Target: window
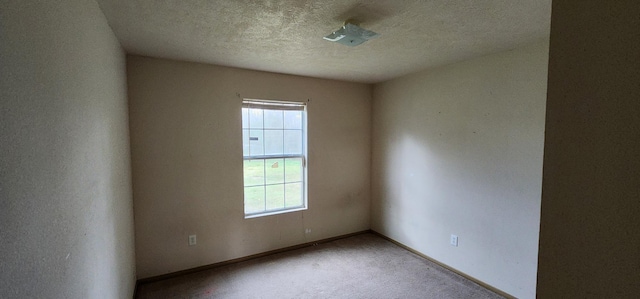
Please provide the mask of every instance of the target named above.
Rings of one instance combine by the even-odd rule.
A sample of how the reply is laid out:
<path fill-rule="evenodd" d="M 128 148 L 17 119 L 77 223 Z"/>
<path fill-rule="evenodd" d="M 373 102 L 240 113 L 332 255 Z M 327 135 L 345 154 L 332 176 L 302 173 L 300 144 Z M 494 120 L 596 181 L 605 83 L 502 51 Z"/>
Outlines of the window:
<path fill-rule="evenodd" d="M 253 100 L 244 99 L 242 109 L 242 128 L 244 164 L 243 168 L 244 180 L 244 209 L 246 218 L 306 209 L 306 106 L 301 103 Z"/>

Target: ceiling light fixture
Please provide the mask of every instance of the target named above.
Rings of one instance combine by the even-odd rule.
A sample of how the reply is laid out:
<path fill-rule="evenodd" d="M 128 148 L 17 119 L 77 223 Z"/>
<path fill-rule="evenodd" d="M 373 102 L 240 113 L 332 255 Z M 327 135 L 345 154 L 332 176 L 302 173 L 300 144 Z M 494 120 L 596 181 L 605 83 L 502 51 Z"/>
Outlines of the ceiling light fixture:
<path fill-rule="evenodd" d="M 347 20 L 341 28 L 322 38 L 326 40 L 339 43 L 344 45 L 351 46 L 356 46 L 361 44 L 365 42 L 370 39 L 377 37 L 379 34 L 372 31 L 367 30 L 360 27 L 352 20 Z"/>

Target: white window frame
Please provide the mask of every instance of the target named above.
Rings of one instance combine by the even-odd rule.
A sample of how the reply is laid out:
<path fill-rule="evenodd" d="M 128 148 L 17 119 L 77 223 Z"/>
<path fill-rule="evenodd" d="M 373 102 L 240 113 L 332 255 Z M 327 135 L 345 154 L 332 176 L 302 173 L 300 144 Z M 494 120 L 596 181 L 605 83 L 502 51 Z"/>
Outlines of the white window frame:
<path fill-rule="evenodd" d="M 264 155 L 243 155 L 243 165 L 245 160 L 262 160 L 273 159 L 301 158 L 302 168 L 302 205 L 294 207 L 268 210 L 266 207 L 266 189 L 265 192 L 265 209 L 259 212 L 247 213 L 246 206 L 244 179 L 244 165 L 243 168 L 243 207 L 245 218 L 246 219 L 299 211 L 308 209 L 308 203 L 307 188 L 308 184 L 307 175 L 307 107 L 305 102 L 297 102 L 268 100 L 248 99 L 244 98 L 242 104 L 242 108 L 249 108 L 267 110 L 273 110 L 284 111 L 288 110 L 301 111 L 302 117 L 302 128 L 301 132 L 302 138 L 302 154 L 292 154 Z M 265 187 L 269 185 L 265 181 L 264 185 Z M 244 126 L 242 132 L 244 135 Z M 241 116 L 244 118 L 244 114 Z"/>

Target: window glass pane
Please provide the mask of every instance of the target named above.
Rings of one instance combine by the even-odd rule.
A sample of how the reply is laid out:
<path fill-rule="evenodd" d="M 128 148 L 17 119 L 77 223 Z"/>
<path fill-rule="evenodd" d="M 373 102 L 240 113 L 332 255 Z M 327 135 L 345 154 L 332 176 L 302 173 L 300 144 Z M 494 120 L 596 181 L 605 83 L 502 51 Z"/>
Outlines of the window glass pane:
<path fill-rule="evenodd" d="M 289 184 L 285 184 L 285 207 L 289 208 L 290 207 L 298 207 L 303 205 L 303 198 L 302 193 L 303 195 L 302 183 L 291 183 Z"/>
<path fill-rule="evenodd" d="M 264 135 L 265 155 L 283 155 L 283 130 L 265 130 Z"/>
<path fill-rule="evenodd" d="M 285 181 L 286 183 L 295 182 L 301 182 L 302 180 L 302 158 L 289 158 L 285 159 Z"/>
<path fill-rule="evenodd" d="M 255 130 L 251 129 L 250 132 L 250 141 L 249 139 L 250 146 L 249 150 L 250 150 L 249 154 L 252 156 L 264 155 L 263 133 L 263 130 Z"/>
<path fill-rule="evenodd" d="M 302 155 L 302 130 L 284 130 L 284 154 L 297 154 Z"/>
<path fill-rule="evenodd" d="M 279 110 L 272 110 L 266 109 L 268 110 L 264 110 L 264 127 L 268 129 L 282 129 L 283 127 L 283 111 Z"/>
<path fill-rule="evenodd" d="M 284 111 L 284 128 L 287 129 L 302 129 L 302 111 Z"/>
<path fill-rule="evenodd" d="M 243 107 L 241 111 L 242 117 L 242 135 L 244 163 L 243 169 L 244 199 L 245 214 L 250 217 L 294 209 L 302 207 L 306 201 L 304 195 L 306 186 L 304 179 L 303 157 L 283 157 L 287 155 L 302 156 L 306 146 L 303 142 L 306 116 L 304 111 L 277 110 L 278 103 L 273 103 L 266 109 L 262 109 L 259 104 L 252 105 L 254 108 Z M 266 159 L 262 156 L 271 156 L 274 158 Z"/>
<path fill-rule="evenodd" d="M 266 159 L 265 162 L 266 184 L 284 183 L 284 169 L 285 171 L 284 159 Z"/>
<path fill-rule="evenodd" d="M 266 186 L 266 206 L 267 210 L 284 209 L 284 184 L 278 184 L 276 185 L 270 185 Z"/>
<path fill-rule="evenodd" d="M 242 133 L 243 145 L 243 156 L 249 156 L 250 152 L 249 151 L 250 147 L 249 136 L 249 130 L 247 129 L 243 129 Z"/>
<path fill-rule="evenodd" d="M 258 128 L 263 128 L 263 110 L 261 109 L 257 109 L 249 108 L 249 128 L 253 129 Z"/>
<path fill-rule="evenodd" d="M 249 128 L 248 121 L 248 108 L 242 108 L 242 128 Z"/>
<path fill-rule="evenodd" d="M 265 208 L 265 190 L 264 186 L 259 186 L 255 187 L 244 187 L 245 213 L 249 214 L 252 213 L 263 212 Z"/>
<path fill-rule="evenodd" d="M 264 165 L 264 160 L 244 160 L 244 170 L 243 168 L 244 176 L 244 186 L 249 186 L 264 185 L 265 181 L 264 172 L 265 174 Z"/>

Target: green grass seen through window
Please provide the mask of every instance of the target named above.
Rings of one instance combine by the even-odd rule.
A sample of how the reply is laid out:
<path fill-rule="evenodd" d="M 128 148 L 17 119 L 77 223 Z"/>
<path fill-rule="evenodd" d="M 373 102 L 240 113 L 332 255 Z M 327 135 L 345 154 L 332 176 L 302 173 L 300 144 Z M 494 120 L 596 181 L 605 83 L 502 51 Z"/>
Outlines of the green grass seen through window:
<path fill-rule="evenodd" d="M 280 158 L 276 159 L 266 159 L 244 160 L 244 182 L 245 212 L 248 214 L 302 206 L 303 204 L 303 171 L 301 158 Z"/>

